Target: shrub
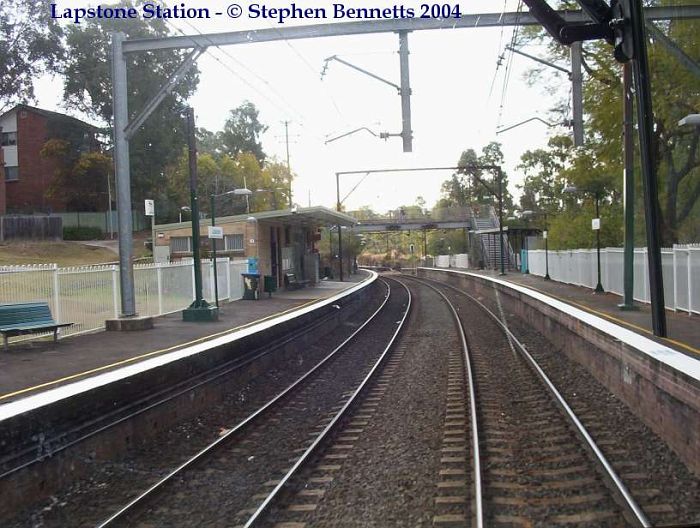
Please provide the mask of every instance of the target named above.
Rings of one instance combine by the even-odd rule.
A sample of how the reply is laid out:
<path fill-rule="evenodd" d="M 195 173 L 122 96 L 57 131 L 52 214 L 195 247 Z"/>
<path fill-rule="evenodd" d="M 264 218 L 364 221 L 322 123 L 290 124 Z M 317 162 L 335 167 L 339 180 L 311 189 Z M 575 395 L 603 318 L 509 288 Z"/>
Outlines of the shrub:
<path fill-rule="evenodd" d="M 104 235 L 102 230 L 97 227 L 63 227 L 63 239 L 75 241 L 88 240 L 102 239 Z"/>

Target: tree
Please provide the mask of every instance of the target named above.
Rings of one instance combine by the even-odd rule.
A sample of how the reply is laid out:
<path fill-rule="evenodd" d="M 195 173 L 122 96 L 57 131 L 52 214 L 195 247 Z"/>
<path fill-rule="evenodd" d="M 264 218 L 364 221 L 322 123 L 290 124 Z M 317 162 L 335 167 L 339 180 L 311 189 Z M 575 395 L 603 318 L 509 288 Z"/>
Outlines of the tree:
<path fill-rule="evenodd" d="M 474 204 L 480 204 L 497 205 L 498 180 L 497 171 L 477 168 L 475 166 L 491 165 L 496 166 L 502 166 L 504 161 L 500 143 L 491 142 L 482 148 L 481 155 L 477 155 L 473 148 L 463 151 L 458 162 L 459 170 L 441 185 L 442 199 L 437 203 L 437 208 L 443 208 L 456 206 L 461 207 Z M 508 177 L 504 170 L 503 175 L 504 210 L 512 209 L 512 198 L 508 190 Z"/>
<path fill-rule="evenodd" d="M 55 20 L 51 18 L 47 2 L 40 0 L 4 0 L 0 4 L 0 113 L 10 104 L 34 100 L 34 80 L 45 72 L 59 72 L 65 55 L 62 45 L 62 29 Z"/>
<path fill-rule="evenodd" d="M 523 192 L 520 199 L 521 210 L 543 211 L 552 214 L 558 210 L 565 184 L 563 173 L 573 145 L 572 139 L 567 136 L 554 136 L 549 139 L 548 148 L 525 152 L 521 157 L 521 162 L 517 168 L 523 171 L 525 178 L 523 184 L 518 186 Z"/>
<path fill-rule="evenodd" d="M 654 111 L 654 121 L 652 145 L 660 191 L 658 198 L 662 214 L 662 238 L 665 246 L 680 241 L 693 241 L 697 233 L 700 191 L 700 128 L 678 127 L 678 121 L 687 114 L 700 112 L 700 84 L 696 75 L 685 67 L 660 39 L 653 38 L 649 46 L 649 53 Z M 569 151 L 570 168 L 566 172 L 567 180 L 582 186 L 580 182 L 606 189 L 608 199 L 613 203 L 618 203 L 622 184 L 622 99 L 621 66 L 614 61 L 611 48 L 606 42 L 587 42 L 583 49 L 583 66 L 586 73 L 584 85 L 584 106 L 587 132 L 585 149 Z M 696 20 L 671 20 L 662 23 L 651 22 L 690 57 L 697 61 L 700 56 L 700 34 Z M 549 39 L 549 60 L 564 59 L 568 50 Z M 526 33 L 531 41 L 547 38 L 539 29 L 530 29 Z M 676 5 L 666 0 L 654 0 L 644 5 Z M 540 71 L 531 71 L 530 76 L 531 84 L 540 78 Z M 642 174 L 638 165 L 634 172 Z M 559 115 L 556 119 L 561 120 L 565 115 Z M 644 226 L 640 220 L 636 225 Z"/>
<path fill-rule="evenodd" d="M 130 38 L 164 37 L 169 34 L 164 20 L 154 19 L 147 22 L 139 18 L 124 20 L 94 18 L 82 21 L 80 25 L 72 24 L 66 30 L 67 40 L 67 55 L 64 85 L 64 98 L 67 104 L 107 123 L 112 123 L 111 32 L 122 31 Z M 132 195 L 134 203 L 140 203 L 143 198 L 152 196 L 166 187 L 164 170 L 167 166 L 173 163 L 173 153 L 180 153 L 185 143 L 183 114 L 186 99 L 195 92 L 198 81 L 198 71 L 193 67 L 174 88 L 130 141 Z M 151 52 L 129 54 L 127 58 L 128 76 L 128 103 L 131 118 L 143 108 L 145 104 L 183 60 L 186 52 L 176 51 L 155 51 Z M 131 7 L 137 4 L 127 0 L 121 6 Z"/>
<path fill-rule="evenodd" d="M 100 204 L 107 204 L 107 179 L 112 169 L 112 163 L 110 157 L 99 151 L 84 152 L 76 148 L 70 141 L 63 139 L 50 139 L 43 147 L 40 154 L 44 158 L 53 160 L 57 167 L 52 181 L 47 191 L 47 195 L 58 197 L 64 200 L 68 210 L 79 211 L 95 211 L 104 210 L 104 205 L 100 208 Z"/>
<path fill-rule="evenodd" d="M 259 121 L 259 112 L 253 103 L 245 101 L 242 105 L 231 111 L 222 131 L 219 134 L 219 138 L 223 146 L 224 152 L 234 158 L 243 152 L 249 152 L 253 154 L 257 160 L 259 164 L 263 164 L 266 157 L 260 142 L 260 136 L 269 128 Z"/>

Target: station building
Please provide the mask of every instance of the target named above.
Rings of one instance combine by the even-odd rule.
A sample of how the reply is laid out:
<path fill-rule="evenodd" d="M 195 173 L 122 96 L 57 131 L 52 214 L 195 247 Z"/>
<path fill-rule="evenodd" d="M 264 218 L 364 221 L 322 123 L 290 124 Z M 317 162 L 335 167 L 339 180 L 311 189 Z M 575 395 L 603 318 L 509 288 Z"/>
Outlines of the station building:
<path fill-rule="evenodd" d="M 200 222 L 200 248 L 207 257 L 216 242 L 217 257 L 228 257 L 234 259 L 258 257 L 258 274 L 275 276 L 278 286 L 287 285 L 290 276 L 297 281 L 304 281 L 312 284 L 320 280 L 320 258 L 318 246 L 321 228 L 337 225 L 351 227 L 358 222 L 353 217 L 321 206 L 269 211 L 216 218 L 215 225 L 223 229 L 223 239 L 208 239 L 208 233 L 211 221 L 203 218 Z M 155 258 L 162 261 L 192 256 L 192 226 L 189 222 L 155 225 L 156 239 Z"/>

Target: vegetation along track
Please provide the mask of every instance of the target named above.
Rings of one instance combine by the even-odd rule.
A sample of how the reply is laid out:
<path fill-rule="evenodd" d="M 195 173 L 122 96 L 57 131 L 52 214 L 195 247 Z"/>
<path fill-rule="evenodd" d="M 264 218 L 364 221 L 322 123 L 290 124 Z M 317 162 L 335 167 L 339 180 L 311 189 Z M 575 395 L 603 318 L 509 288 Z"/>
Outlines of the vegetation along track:
<path fill-rule="evenodd" d="M 585 411 L 584 419 L 576 415 L 533 356 L 542 356 L 542 351 L 533 349 L 532 355 L 504 323 L 505 317 L 498 299 L 477 299 L 458 289 L 438 282 L 413 279 L 417 282 L 430 283 L 445 293 L 456 306 L 465 327 L 474 368 L 483 467 L 485 524 L 489 526 L 507 525 L 536 526 L 692 526 L 686 515 L 670 516 L 672 500 L 653 488 L 654 469 L 647 475 L 628 469 L 638 463 L 622 440 L 615 440 L 614 429 L 627 426 L 605 415 L 604 406 L 597 411 L 592 380 L 588 380 L 589 387 L 578 385 L 579 392 L 572 394 L 577 408 Z M 658 439 L 639 436 L 636 443 L 646 443 L 651 452 L 659 453 Z M 677 473 L 692 490 L 698 482 L 679 467 Z M 556 360 L 558 371 L 575 368 L 562 354 Z M 604 444 L 605 452 L 582 423 L 589 424 Z M 549 345 L 545 338 L 535 340 L 530 336 L 531 344 L 540 348 Z M 484 304 L 482 300 L 499 312 L 499 317 Z M 677 500 L 688 500 L 687 496 L 679 494 Z M 684 495 L 695 496 L 692 491 Z"/>
<path fill-rule="evenodd" d="M 346 407 L 350 396 L 383 354 L 387 343 L 393 339 L 410 306 L 408 291 L 387 286 L 387 294 L 384 304 L 348 338 L 319 363 L 286 389 L 237 425 L 222 433 L 221 437 L 182 464 L 99 525 L 104 526 L 131 525 L 135 521 L 146 524 L 188 526 L 227 526 L 245 522 L 247 517 L 268 502 L 266 490 L 280 488 L 285 475 L 301 464 L 309 447 L 317 443 L 339 411 Z"/>

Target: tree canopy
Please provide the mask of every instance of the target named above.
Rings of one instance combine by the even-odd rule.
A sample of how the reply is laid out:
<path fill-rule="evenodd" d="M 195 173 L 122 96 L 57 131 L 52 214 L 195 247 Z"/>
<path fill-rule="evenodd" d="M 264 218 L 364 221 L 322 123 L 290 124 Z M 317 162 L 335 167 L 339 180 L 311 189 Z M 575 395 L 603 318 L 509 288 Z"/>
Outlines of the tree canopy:
<path fill-rule="evenodd" d="M 79 25 L 70 25 L 66 30 L 67 55 L 64 74 L 64 97 L 67 104 L 103 121 L 111 124 L 112 111 L 111 52 L 111 32 L 122 31 L 130 38 L 166 37 L 169 33 L 164 20 L 120 19 L 93 19 L 85 20 Z M 137 204 L 144 198 L 153 196 L 154 191 L 165 187 L 164 168 L 172 162 L 173 152 L 179 153 L 186 143 L 183 118 L 186 99 L 193 94 L 198 83 L 198 71 L 193 67 L 174 88 L 130 141 L 130 151 L 133 201 Z M 168 50 L 130 54 L 127 59 L 128 71 L 128 103 L 130 118 L 134 117 L 183 60 L 185 52 Z M 134 6 L 132 2 L 127 0 L 119 5 Z"/>
<path fill-rule="evenodd" d="M 61 42 L 62 30 L 55 20 L 50 17 L 50 13 L 44 0 L 3 0 L 0 4 L 0 111 L 14 103 L 34 101 L 34 79 L 46 72 L 58 72 L 66 55 Z"/>
<path fill-rule="evenodd" d="M 564 183 L 601 192 L 606 205 L 602 210 L 612 209 L 616 215 L 621 215 L 623 175 L 622 118 L 623 101 L 621 76 L 622 66 L 614 60 L 611 48 L 606 42 L 586 42 L 583 47 L 584 87 L 584 103 L 586 139 L 584 148 L 575 149 L 566 138 L 554 137 L 546 148 L 525 152 L 520 166 L 526 174 L 521 205 L 526 209 L 560 211 L 585 204 L 585 197 L 572 198 L 562 195 Z M 664 245 L 697 240 L 700 235 L 700 206 L 700 127 L 680 127 L 677 122 L 687 114 L 700 112 L 700 79 L 679 60 L 675 52 L 659 39 L 651 39 L 649 46 L 654 118 L 653 152 L 659 184 L 658 200 L 662 214 L 662 239 Z M 700 33 L 695 20 L 672 20 L 652 23 L 693 61 L 700 62 Z M 548 60 L 565 60 L 569 49 L 555 43 L 539 29 L 526 30 L 527 42 L 548 42 Z M 638 243 L 644 244 L 641 173 L 638 157 L 634 169 L 637 184 L 636 201 L 637 225 L 636 238 Z M 568 247 L 590 245 L 590 228 L 577 234 L 571 232 L 571 222 L 566 222 L 567 237 L 561 237 Z M 620 221 L 614 221 L 617 231 L 609 234 L 610 244 L 621 245 L 623 235 Z M 531 70 L 530 75 L 531 84 L 541 78 L 541 70 Z M 673 5 L 673 2 L 655 0 L 648 5 Z M 551 231 L 554 239 L 558 238 L 555 221 Z M 590 211 L 580 210 L 578 214 L 590 216 Z M 560 120 L 567 116 L 561 114 L 554 118 Z M 602 236 L 607 231 L 604 221 Z"/>

